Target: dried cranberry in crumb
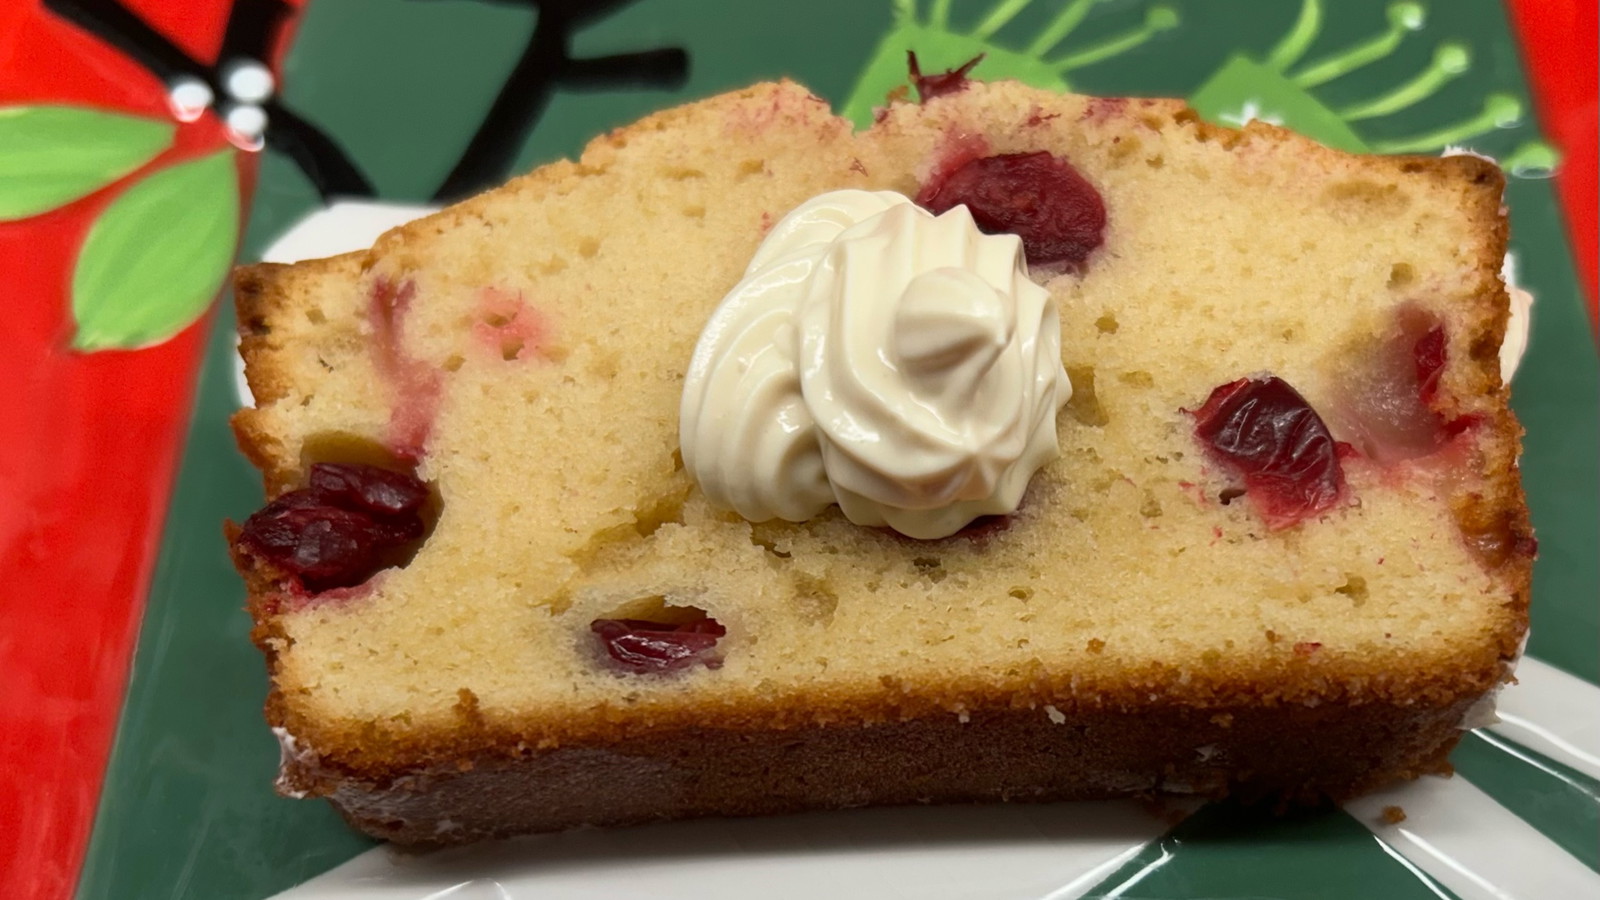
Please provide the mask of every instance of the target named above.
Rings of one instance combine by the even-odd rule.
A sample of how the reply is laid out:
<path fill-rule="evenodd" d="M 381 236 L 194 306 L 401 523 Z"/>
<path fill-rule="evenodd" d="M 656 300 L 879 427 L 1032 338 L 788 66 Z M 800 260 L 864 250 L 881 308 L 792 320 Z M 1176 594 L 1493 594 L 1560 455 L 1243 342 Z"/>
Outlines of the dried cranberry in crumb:
<path fill-rule="evenodd" d="M 699 662 L 713 668 L 721 666 L 721 660 L 711 655 L 718 640 L 726 634 L 726 629 L 714 619 L 708 617 L 686 623 L 671 624 L 635 619 L 597 619 L 591 623 L 591 631 L 599 637 L 611 659 L 626 670 L 637 673 L 664 672 L 686 668 Z"/>
<path fill-rule="evenodd" d="M 307 589 L 317 591 L 360 584 L 379 569 L 387 551 L 421 536 L 423 528 L 420 518 L 380 520 L 362 512 L 306 502 L 303 492 L 295 492 L 257 512 L 246 521 L 239 539 L 255 554 L 299 578 Z"/>
<path fill-rule="evenodd" d="M 249 552 L 299 580 L 306 589 L 315 592 L 360 584 L 394 561 L 394 552 L 421 537 L 426 530 L 419 510 L 428 497 L 427 486 L 406 474 L 365 465 L 315 464 L 308 487 L 286 493 L 250 517 L 241 530 L 238 542 Z"/>
<path fill-rule="evenodd" d="M 908 50 L 907 54 L 910 77 L 918 92 L 919 102 L 925 102 L 935 97 L 956 93 L 966 88 L 968 83 L 967 74 L 984 58 L 985 54 L 980 54 L 959 67 L 940 74 L 922 75 L 916 53 Z"/>
<path fill-rule="evenodd" d="M 419 511 L 429 496 L 427 486 L 407 474 L 364 464 L 320 463 L 313 465 L 309 481 L 312 489 L 333 504 L 347 508 L 361 508 L 380 515 L 397 515 Z"/>
<path fill-rule="evenodd" d="M 1090 253 L 1102 244 L 1107 212 L 1099 192 L 1069 163 L 1047 152 L 996 155 L 974 159 L 923 187 L 915 202 L 938 215 L 958 205 L 966 205 L 978 227 L 986 233 L 1014 233 L 1021 238 L 1029 264 L 1066 263 L 1079 269 Z"/>
<path fill-rule="evenodd" d="M 1270 376 L 1260 380 L 1242 379 L 1216 388 L 1195 415 L 1195 436 L 1221 461 L 1243 478 L 1246 497 L 1273 529 L 1285 528 L 1334 507 L 1344 497 L 1345 485 L 1340 458 L 1344 453 L 1318 414 L 1294 388 L 1280 378 Z"/>

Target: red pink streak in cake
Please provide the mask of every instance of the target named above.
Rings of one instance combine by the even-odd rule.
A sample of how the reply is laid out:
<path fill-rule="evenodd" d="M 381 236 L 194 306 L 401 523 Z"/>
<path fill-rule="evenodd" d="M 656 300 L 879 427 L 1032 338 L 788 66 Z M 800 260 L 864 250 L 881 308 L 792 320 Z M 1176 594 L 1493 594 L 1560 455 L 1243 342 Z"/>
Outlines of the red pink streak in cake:
<path fill-rule="evenodd" d="M 1177 484 L 1178 488 L 1195 502 L 1197 506 L 1205 506 L 1210 502 L 1203 487 L 1197 483 L 1181 479 Z M 1207 470 L 1202 466 L 1201 475 L 1206 474 Z M 1221 537 L 1220 533 L 1216 536 Z"/>
<path fill-rule="evenodd" d="M 1053 113 L 1045 114 L 1040 107 L 1034 106 L 1024 124 L 1030 127 L 1039 127 L 1050 121 L 1060 117 L 1061 113 Z"/>
<path fill-rule="evenodd" d="M 404 324 L 415 290 L 414 282 L 407 280 L 397 284 L 380 276 L 374 283 L 370 296 L 369 318 L 374 334 L 373 348 L 374 360 L 381 376 L 389 383 L 393 396 L 386 438 L 387 447 L 400 458 L 413 463 L 422 457 L 440 402 L 441 374 L 423 360 L 410 355 L 404 345 Z"/>
<path fill-rule="evenodd" d="M 328 589 L 314 594 L 300 585 L 295 585 L 291 591 L 291 596 L 302 605 L 313 600 L 323 602 L 346 602 L 366 598 L 387 578 L 387 572 L 379 572 L 358 585 Z"/>
<path fill-rule="evenodd" d="M 1080 121 L 1088 121 L 1096 123 L 1101 123 L 1114 116 L 1122 114 L 1128 105 L 1128 98 L 1104 98 L 1096 97 L 1089 100 L 1080 116 Z"/>
<path fill-rule="evenodd" d="M 296 611 L 307 607 L 326 603 L 341 604 L 353 602 L 370 596 L 387 577 L 387 571 L 380 571 L 362 583 L 352 586 L 316 591 L 307 588 L 295 579 L 287 579 L 280 592 L 271 596 L 268 601 L 271 605 L 265 612 L 272 616 L 282 611 Z"/>
<path fill-rule="evenodd" d="M 984 136 L 952 130 L 947 131 L 934 155 L 934 160 L 927 174 L 922 180 L 924 194 L 942 185 L 958 170 L 972 162 L 989 155 L 989 144 Z"/>
<path fill-rule="evenodd" d="M 496 287 L 485 287 L 479 293 L 478 315 L 473 330 L 475 336 L 483 346 L 506 361 L 523 360 L 543 354 L 550 332 L 546 318 L 523 300 L 523 294 Z"/>

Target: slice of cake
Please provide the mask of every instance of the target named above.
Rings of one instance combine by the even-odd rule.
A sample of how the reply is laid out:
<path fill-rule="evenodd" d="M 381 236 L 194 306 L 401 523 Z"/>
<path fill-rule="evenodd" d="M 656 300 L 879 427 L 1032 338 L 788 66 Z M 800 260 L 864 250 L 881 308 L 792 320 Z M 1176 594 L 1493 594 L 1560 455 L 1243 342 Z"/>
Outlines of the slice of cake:
<path fill-rule="evenodd" d="M 273 682 L 266 715 L 286 748 L 280 791 L 329 798 L 358 829 L 402 842 L 445 842 L 590 824 L 892 803 L 1097 797 L 1157 791 L 1337 798 L 1442 767 L 1468 711 L 1506 678 L 1524 631 L 1533 545 L 1516 467 L 1519 437 L 1496 361 L 1507 314 L 1501 172 L 1484 160 L 1351 157 L 1261 123 L 1236 132 L 1203 123 L 1179 101 L 1065 97 L 1009 83 L 954 85 L 924 104 L 897 103 L 859 134 L 800 86 L 768 83 L 653 116 L 593 141 L 585 153 L 387 234 L 369 251 L 323 261 L 242 268 L 237 280 L 242 350 L 257 403 L 234 420 L 242 447 L 262 469 L 272 504 L 230 533 Z M 989 434 L 987 449 L 941 462 L 944 444 L 900 442 L 905 401 L 862 415 L 874 376 L 814 386 L 822 370 L 892 358 L 926 362 L 942 409 L 926 428 Z M 742 308 L 751 284 L 800 259 L 836 293 L 793 293 L 778 320 Z M 878 352 L 872 314 L 826 305 L 892 277 L 915 284 L 892 321 L 902 343 Z M 964 362 L 987 353 L 1024 366 L 998 389 Z M 933 496 L 972 507 L 929 526 L 918 516 Z M 949 225 L 952 244 L 902 236 Z"/>

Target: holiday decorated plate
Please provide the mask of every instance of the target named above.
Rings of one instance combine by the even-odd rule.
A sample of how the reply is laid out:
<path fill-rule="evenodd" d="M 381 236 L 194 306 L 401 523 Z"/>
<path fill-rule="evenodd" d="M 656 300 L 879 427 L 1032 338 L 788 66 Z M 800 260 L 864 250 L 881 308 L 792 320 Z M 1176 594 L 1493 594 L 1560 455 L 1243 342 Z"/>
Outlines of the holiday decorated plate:
<path fill-rule="evenodd" d="M 648 0 L 8 0 L 0 11 L 0 429 L 0 893 L 9 898 L 618 898 L 1324 898 L 1568 898 L 1600 896 L 1600 376 L 1595 340 L 1595 5 L 1485 0 L 826 0 L 789 4 Z M 1507 169 L 1514 278 L 1535 296 L 1527 354 L 1513 381 L 1513 404 L 1526 429 L 1524 475 L 1538 540 L 1530 643 L 1495 724 L 1467 734 L 1451 758 L 1457 774 L 1398 785 L 1341 808 L 1283 815 L 1225 804 L 1090 803 L 871 810 L 579 831 L 415 855 L 376 844 L 349 829 L 329 806 L 273 793 L 279 750 L 260 713 L 267 681 L 220 527 L 261 505 L 260 480 L 235 448 L 226 418 L 249 399 L 242 394 L 225 273 L 235 261 L 308 259 L 366 246 L 384 229 L 580 148 L 589 138 L 654 110 L 779 75 L 798 79 L 859 124 L 906 79 L 906 50 L 940 71 L 983 54 L 974 75 L 1087 93 L 1181 97 L 1217 123 L 1270 120 L 1345 150 L 1382 153 L 1480 152 Z"/>

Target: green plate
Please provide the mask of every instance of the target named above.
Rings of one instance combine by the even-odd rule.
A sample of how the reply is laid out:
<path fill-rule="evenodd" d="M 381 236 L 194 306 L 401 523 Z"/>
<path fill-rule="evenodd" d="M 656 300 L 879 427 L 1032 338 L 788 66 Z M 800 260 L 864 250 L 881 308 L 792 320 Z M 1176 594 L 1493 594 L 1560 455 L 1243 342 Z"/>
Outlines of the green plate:
<path fill-rule="evenodd" d="M 1378 152 L 1436 152 L 1456 143 L 1501 159 L 1512 175 L 1507 193 L 1518 279 L 1537 296 L 1530 353 L 1515 381 L 1514 404 L 1528 430 L 1524 470 L 1540 544 L 1526 682 L 1505 695 L 1506 721 L 1466 738 L 1456 756 L 1457 778 L 1426 780 L 1344 810 L 1274 819 L 1225 805 L 1203 808 L 1174 828 L 1126 804 L 870 811 L 734 823 L 707 822 L 562 836 L 420 859 L 396 856 L 349 831 L 326 804 L 282 799 L 271 791 L 279 751 L 260 716 L 267 685 L 219 527 L 260 505 L 259 480 L 235 449 L 226 419 L 239 404 L 231 316 L 217 317 L 204 364 L 196 409 L 79 897 L 264 898 L 322 876 L 290 896 L 310 898 L 725 896 L 952 897 L 1600 897 L 1600 607 L 1600 503 L 1600 370 L 1548 173 L 1554 154 L 1542 139 L 1503 9 L 1493 0 L 1421 3 L 1347 2 L 906 2 L 834 0 L 782 4 L 663 0 L 628 3 L 320 0 L 305 10 L 283 70 L 282 101 L 331 136 L 371 187 L 364 202 L 429 203 L 576 152 L 592 136 L 663 107 L 778 75 L 797 78 L 860 122 L 904 76 L 904 49 L 916 48 L 927 71 L 986 55 L 976 74 L 1098 94 L 1182 96 L 1215 121 L 1270 118 L 1340 147 Z M 255 259 L 294 224 L 328 204 L 299 163 L 267 149 L 242 251 Z M 521 58 L 536 28 L 543 82 L 529 82 Z M 313 225 L 303 246 L 337 251 Z M 1388 805 L 1405 807 L 1405 823 L 1384 822 Z"/>

